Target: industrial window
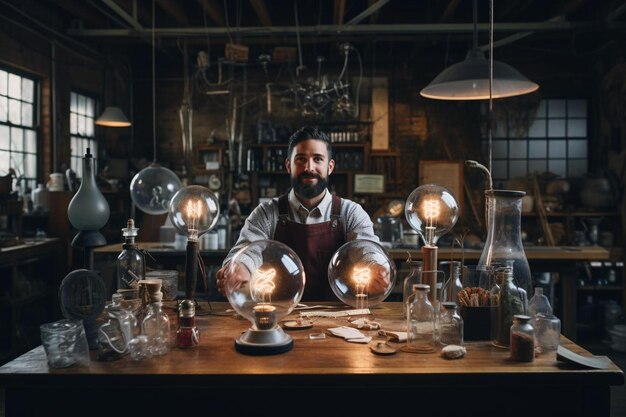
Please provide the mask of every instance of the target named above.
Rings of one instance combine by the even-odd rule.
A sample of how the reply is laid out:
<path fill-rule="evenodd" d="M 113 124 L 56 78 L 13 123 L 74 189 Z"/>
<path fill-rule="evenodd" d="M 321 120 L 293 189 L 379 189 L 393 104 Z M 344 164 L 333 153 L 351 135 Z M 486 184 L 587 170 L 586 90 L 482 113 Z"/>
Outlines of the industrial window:
<path fill-rule="evenodd" d="M 0 175 L 6 175 L 11 167 L 17 176 L 17 185 L 24 191 L 28 188 L 35 189 L 37 177 L 37 151 L 38 137 L 37 133 L 38 99 L 38 82 L 33 78 L 6 70 L 0 69 Z"/>
<path fill-rule="evenodd" d="M 546 172 L 550 172 L 566 179 L 579 178 L 585 175 L 588 169 L 587 128 L 587 99 L 545 99 L 540 102 L 533 121 L 527 133 L 521 137 L 513 132 L 513 120 L 498 120 L 496 128 L 492 133 L 492 175 L 494 182 Z M 486 154 L 487 142 L 487 134 L 483 131 L 483 146 Z"/>
<path fill-rule="evenodd" d="M 96 161 L 98 150 L 95 135 L 95 100 L 87 96 L 75 92 L 71 92 L 70 111 L 70 126 L 71 168 L 81 179 L 83 175 L 83 158 L 88 148 Z"/>

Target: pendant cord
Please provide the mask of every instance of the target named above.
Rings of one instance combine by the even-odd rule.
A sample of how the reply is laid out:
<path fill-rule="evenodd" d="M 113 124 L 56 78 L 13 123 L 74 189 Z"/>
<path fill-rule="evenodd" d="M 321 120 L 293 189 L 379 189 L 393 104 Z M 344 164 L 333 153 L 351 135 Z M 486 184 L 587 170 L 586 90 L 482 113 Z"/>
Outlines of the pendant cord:
<path fill-rule="evenodd" d="M 156 155 L 156 106 L 155 102 L 156 100 L 156 96 L 155 65 L 155 0 L 153 0 L 152 3 L 152 95 L 153 101 L 152 99 L 153 131 L 153 163 L 156 163 L 157 160 Z"/>
<path fill-rule="evenodd" d="M 488 111 L 489 115 L 488 126 L 488 170 L 492 175 L 492 135 L 493 113 L 493 0 L 490 0 L 489 5 L 490 6 L 489 11 L 490 22 L 489 27 L 489 107 Z"/>

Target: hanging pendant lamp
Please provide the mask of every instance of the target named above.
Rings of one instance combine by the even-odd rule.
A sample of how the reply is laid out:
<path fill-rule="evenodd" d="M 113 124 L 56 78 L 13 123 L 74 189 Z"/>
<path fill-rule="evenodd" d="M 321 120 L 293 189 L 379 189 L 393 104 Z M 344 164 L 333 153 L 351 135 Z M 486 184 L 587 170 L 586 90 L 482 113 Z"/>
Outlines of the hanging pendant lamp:
<path fill-rule="evenodd" d="M 127 127 L 131 126 L 131 123 L 119 107 L 107 106 L 98 119 L 95 122 L 96 125 L 107 127 Z"/>
<path fill-rule="evenodd" d="M 442 100 L 482 100 L 492 98 L 502 98 L 522 95 L 536 91 L 539 87 L 537 83 L 532 82 L 510 65 L 493 60 L 493 75 L 491 93 L 489 83 L 490 73 L 489 62 L 477 45 L 477 15 L 476 0 L 474 0 L 474 46 L 468 53 L 464 61 L 455 64 L 447 68 L 442 72 L 427 86 L 421 90 L 420 95 L 427 98 Z M 490 54 L 493 55 L 493 46 L 490 41 Z"/>

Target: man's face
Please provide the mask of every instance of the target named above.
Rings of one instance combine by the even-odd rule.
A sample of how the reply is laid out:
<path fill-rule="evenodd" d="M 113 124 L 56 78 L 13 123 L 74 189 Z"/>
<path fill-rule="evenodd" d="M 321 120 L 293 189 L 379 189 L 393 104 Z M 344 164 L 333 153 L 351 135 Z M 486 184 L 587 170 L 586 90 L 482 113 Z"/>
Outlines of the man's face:
<path fill-rule="evenodd" d="M 292 154 L 286 162 L 286 167 L 291 177 L 291 182 L 296 195 L 309 199 L 320 195 L 328 185 L 328 178 L 334 168 L 334 160 L 329 159 L 326 143 L 320 140 L 312 139 L 307 139 L 297 144 L 293 150 Z"/>

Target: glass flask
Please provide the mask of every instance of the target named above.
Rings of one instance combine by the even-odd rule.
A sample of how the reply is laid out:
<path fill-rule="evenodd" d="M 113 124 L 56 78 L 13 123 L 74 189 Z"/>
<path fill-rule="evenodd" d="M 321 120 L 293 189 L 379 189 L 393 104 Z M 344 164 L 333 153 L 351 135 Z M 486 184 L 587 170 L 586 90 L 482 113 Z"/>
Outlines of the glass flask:
<path fill-rule="evenodd" d="M 518 362 L 533 362 L 535 354 L 535 342 L 534 329 L 531 323 L 531 317 L 527 315 L 514 315 L 513 323 L 510 328 L 510 354 L 511 360 Z"/>
<path fill-rule="evenodd" d="M 496 271 L 496 280 L 501 283 L 497 300 L 497 307 L 491 311 L 495 313 L 496 317 L 492 317 L 492 329 L 496 330 L 492 337 L 492 344 L 497 347 L 508 348 L 510 343 L 510 328 L 513 323 L 513 319 L 515 315 L 523 315 L 527 313 L 528 305 L 527 292 L 522 288 L 517 286 L 514 281 L 514 277 L 513 268 L 509 266 L 499 267 Z"/>
<path fill-rule="evenodd" d="M 448 301 L 442 303 L 442 307 L 443 307 L 439 321 L 439 342 L 443 345 L 454 345 L 463 346 L 463 328 L 464 324 L 462 319 L 458 312 L 456 303 Z"/>
<path fill-rule="evenodd" d="M 404 278 L 403 285 L 403 299 L 402 297 L 403 304 L 402 317 L 406 317 L 407 309 L 407 302 L 408 298 L 413 292 L 413 285 L 422 283 L 421 282 L 422 261 L 412 261 L 410 254 L 406 262 L 409 269 L 409 274 Z"/>
<path fill-rule="evenodd" d="M 129 351 L 129 344 L 134 335 L 134 331 L 137 321 L 134 315 L 130 310 L 123 307 L 121 303 L 123 296 L 115 292 L 112 296 L 112 301 L 104 308 L 109 319 L 99 327 L 98 334 L 98 359 L 106 361 L 118 359 L 126 355 Z"/>
<path fill-rule="evenodd" d="M 170 320 L 167 314 L 162 310 L 161 293 L 159 292 L 160 297 L 152 295 L 154 303 L 153 301 L 148 307 L 148 309 L 142 323 L 142 332 L 148 339 L 150 353 L 155 356 L 160 356 L 169 352 L 170 344 Z"/>
<path fill-rule="evenodd" d="M 138 248 L 135 242 L 135 238 L 138 233 L 138 228 L 135 227 L 134 219 L 128 219 L 127 223 L 127 227 L 122 229 L 122 234 L 124 238 L 123 250 L 119 255 L 116 261 L 117 289 L 137 289 L 139 281 L 145 279 L 145 261 L 144 254 Z"/>
<path fill-rule="evenodd" d="M 195 322 L 195 305 L 193 301 L 184 299 L 179 306 L 178 319 L 178 327 L 176 335 L 177 345 L 180 348 L 190 348 L 198 345 L 199 343 L 200 334 Z"/>
<path fill-rule="evenodd" d="M 488 267 L 497 264 L 512 266 L 515 284 L 525 290 L 527 294 L 532 294 L 532 278 L 528 262 L 521 239 L 521 201 L 526 192 L 510 190 L 486 190 L 487 219 L 487 238 L 477 266 L 481 274 L 479 285 L 485 289 L 489 289 L 489 278 Z"/>
<path fill-rule="evenodd" d="M 534 294 L 531 298 L 529 302 L 529 308 L 528 312 L 530 316 L 534 318 L 536 314 L 540 313 L 543 314 L 552 314 L 552 308 L 548 298 L 543 294 L 543 288 L 537 286 L 534 290 Z"/>
<path fill-rule="evenodd" d="M 444 273 L 447 278 L 443 285 L 441 302 L 458 302 L 458 294 L 463 288 L 461 280 L 461 261 L 442 261 L 440 264 L 440 268 Z"/>
<path fill-rule="evenodd" d="M 170 201 L 175 193 L 182 187 L 182 183 L 178 176 L 171 170 L 154 162 L 140 171 L 132 179 L 130 186 L 131 198 L 133 202 L 139 209 L 148 214 L 155 215 L 164 214 L 168 212 Z"/>
<path fill-rule="evenodd" d="M 414 293 L 410 296 L 408 301 L 410 305 L 407 315 L 407 351 L 419 353 L 428 353 L 435 351 L 435 312 L 433 307 L 428 298 L 428 294 L 430 290 L 430 286 L 426 284 L 415 284 L 413 287 Z"/>

